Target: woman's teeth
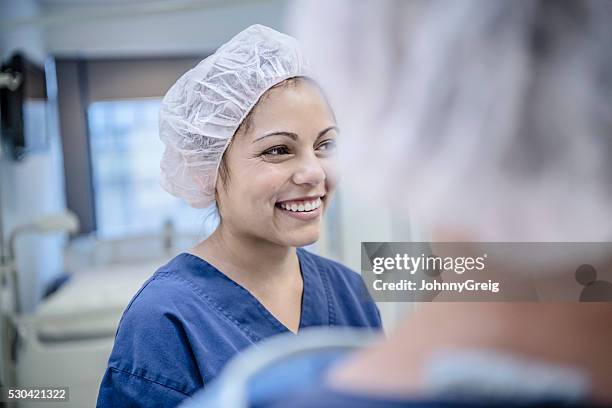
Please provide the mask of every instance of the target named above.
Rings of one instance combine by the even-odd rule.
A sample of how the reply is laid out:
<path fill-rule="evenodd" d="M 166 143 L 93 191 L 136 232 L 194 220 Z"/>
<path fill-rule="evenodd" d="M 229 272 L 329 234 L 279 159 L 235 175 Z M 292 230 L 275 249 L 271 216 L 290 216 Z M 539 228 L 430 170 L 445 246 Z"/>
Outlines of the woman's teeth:
<path fill-rule="evenodd" d="M 307 201 L 303 201 L 287 203 L 279 203 L 279 206 L 283 209 L 294 212 L 306 212 L 315 210 L 320 207 L 322 202 L 320 197 L 313 200 Z"/>

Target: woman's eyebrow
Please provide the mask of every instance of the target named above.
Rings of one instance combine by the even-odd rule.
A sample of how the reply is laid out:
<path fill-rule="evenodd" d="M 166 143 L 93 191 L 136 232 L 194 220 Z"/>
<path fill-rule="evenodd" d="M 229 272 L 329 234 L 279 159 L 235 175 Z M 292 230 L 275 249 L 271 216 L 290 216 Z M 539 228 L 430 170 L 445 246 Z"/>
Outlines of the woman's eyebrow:
<path fill-rule="evenodd" d="M 274 131 L 276 132 L 271 132 L 263 135 L 255 139 L 254 139 L 252 143 L 254 143 L 265 138 L 272 136 L 285 136 L 290 138 L 294 141 L 298 139 L 298 135 L 292 132 L 280 131 Z M 319 132 L 318 137 L 322 136 L 326 133 L 331 130 L 335 130 L 337 131 L 339 130 L 337 126 L 333 125 L 327 128 L 326 128 Z"/>
<path fill-rule="evenodd" d="M 339 132 L 339 128 L 335 125 L 329 126 L 331 127 L 326 128 L 320 132 L 319 131 L 318 137 L 320 137 L 324 135 L 326 133 L 331 130 L 337 130 L 335 131 Z"/>
<path fill-rule="evenodd" d="M 274 136 L 284 136 L 289 137 L 294 140 L 298 140 L 298 135 L 294 133 L 290 132 L 280 131 L 276 131 L 278 132 L 273 132 L 265 134 L 253 140 L 253 144 L 254 143 L 267 137 Z"/>

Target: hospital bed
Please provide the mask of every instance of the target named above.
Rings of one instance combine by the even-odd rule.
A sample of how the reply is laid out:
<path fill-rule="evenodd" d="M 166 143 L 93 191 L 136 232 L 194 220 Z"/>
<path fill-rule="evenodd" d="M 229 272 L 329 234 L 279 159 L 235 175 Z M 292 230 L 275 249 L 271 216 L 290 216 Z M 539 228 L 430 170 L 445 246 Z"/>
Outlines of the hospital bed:
<path fill-rule="evenodd" d="M 53 405 L 67 407 L 94 407 L 99 385 L 105 370 L 119 319 L 129 301 L 148 278 L 162 265 L 174 255 L 197 242 L 197 236 L 186 236 L 176 238 L 171 247 L 157 236 L 143 236 L 120 240 L 100 241 L 90 238 L 75 240 L 66 254 L 66 266 L 72 273 L 69 280 L 40 304 L 35 313 L 22 315 L 15 320 L 18 336 L 15 370 L 17 385 L 23 387 L 41 386 L 50 387 L 69 387 L 69 402 Z M 18 407 L 40 407 L 40 402 L 22 403 Z"/>

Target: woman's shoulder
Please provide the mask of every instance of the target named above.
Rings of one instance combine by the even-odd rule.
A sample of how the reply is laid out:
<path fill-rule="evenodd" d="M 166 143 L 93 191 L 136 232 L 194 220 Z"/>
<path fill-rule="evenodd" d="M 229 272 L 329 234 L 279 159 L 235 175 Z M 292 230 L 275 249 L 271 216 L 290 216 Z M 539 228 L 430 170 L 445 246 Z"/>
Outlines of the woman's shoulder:
<path fill-rule="evenodd" d="M 190 276 L 195 268 L 193 264 L 186 253 L 181 253 L 168 261 L 167 263 L 159 267 L 154 273 L 143 285 L 135 295 L 127 309 L 137 300 L 145 302 L 153 299 L 158 295 L 160 291 L 163 292 L 165 299 L 176 292 L 180 292 L 183 295 L 189 292 Z"/>
<path fill-rule="evenodd" d="M 189 333 L 187 323 L 194 320 L 194 304 L 202 304 L 197 301 L 198 295 L 191 288 L 184 269 L 190 266 L 185 264 L 185 257 L 181 254 L 160 267 L 133 297 L 123 314 L 118 326 L 113 351 L 109 360 L 109 368 L 145 378 L 161 384 L 191 384 L 184 372 L 178 369 L 171 368 L 167 362 L 178 361 L 189 365 L 189 372 L 196 372 L 190 357 Z"/>
<path fill-rule="evenodd" d="M 163 324 L 164 319 L 150 319 L 152 315 L 163 317 L 171 317 L 191 312 L 188 306 L 199 299 L 198 289 L 192 278 L 197 271 L 197 264 L 186 252 L 176 256 L 160 267 L 153 274 L 134 295 L 125 310 L 121 319 L 120 326 L 127 324 L 132 327 L 140 327 L 151 324 L 158 325 Z"/>

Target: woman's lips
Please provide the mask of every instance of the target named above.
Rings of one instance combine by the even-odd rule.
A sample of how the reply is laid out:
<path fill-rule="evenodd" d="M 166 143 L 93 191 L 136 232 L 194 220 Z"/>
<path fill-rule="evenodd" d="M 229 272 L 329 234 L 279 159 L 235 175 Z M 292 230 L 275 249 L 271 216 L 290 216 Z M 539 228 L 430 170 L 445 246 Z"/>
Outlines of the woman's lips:
<path fill-rule="evenodd" d="M 288 210 L 281 208 L 277 204 L 276 209 L 284 215 L 300 220 L 305 221 L 309 221 L 317 218 L 321 215 L 322 211 L 322 205 L 315 209 L 310 211 L 296 212 Z"/>
<path fill-rule="evenodd" d="M 308 221 L 318 218 L 322 214 L 323 202 L 322 197 L 314 197 L 312 198 L 306 198 L 294 200 L 288 200 L 276 203 L 275 207 L 283 214 L 299 220 Z"/>

